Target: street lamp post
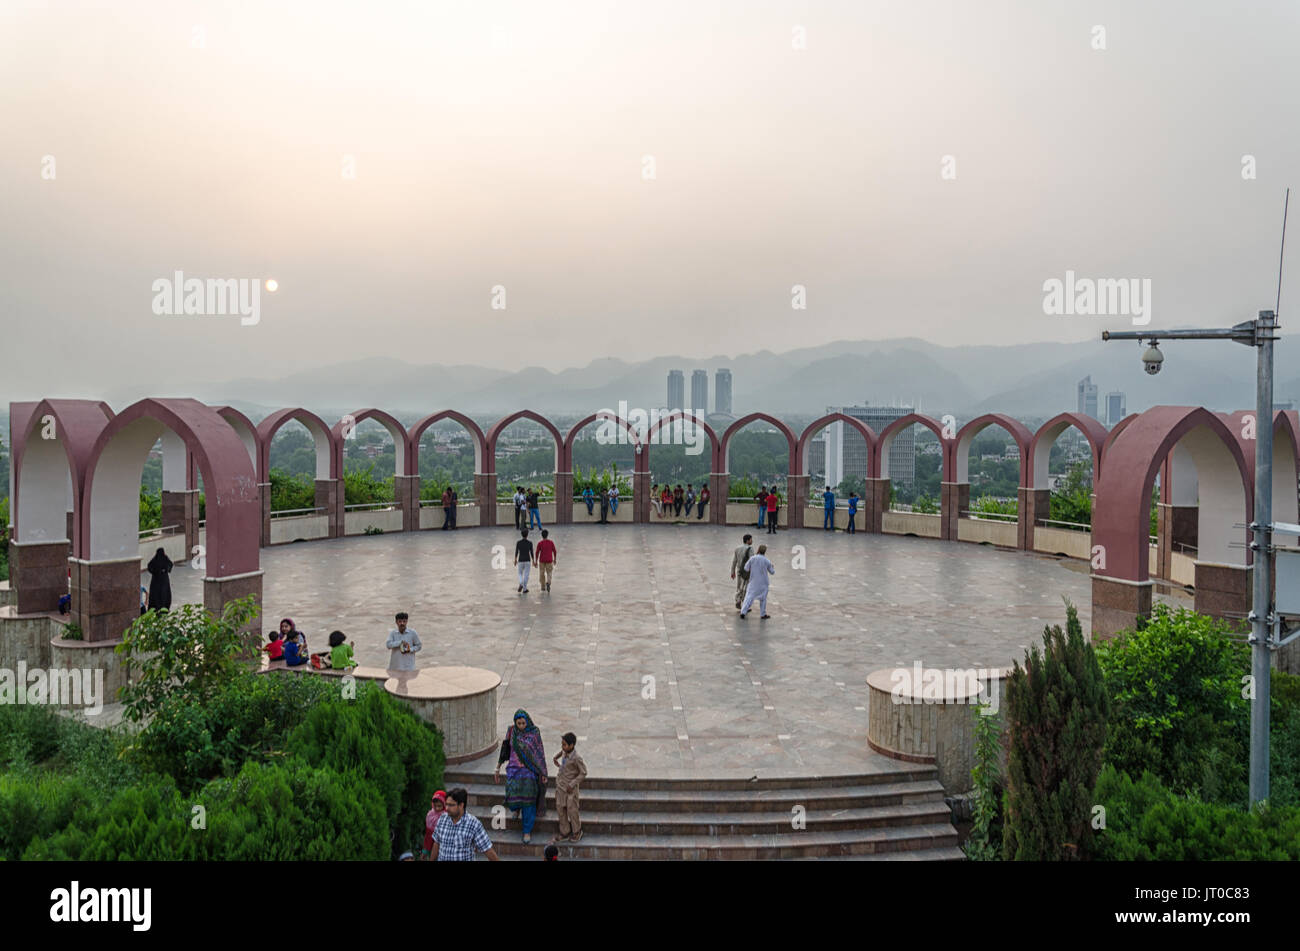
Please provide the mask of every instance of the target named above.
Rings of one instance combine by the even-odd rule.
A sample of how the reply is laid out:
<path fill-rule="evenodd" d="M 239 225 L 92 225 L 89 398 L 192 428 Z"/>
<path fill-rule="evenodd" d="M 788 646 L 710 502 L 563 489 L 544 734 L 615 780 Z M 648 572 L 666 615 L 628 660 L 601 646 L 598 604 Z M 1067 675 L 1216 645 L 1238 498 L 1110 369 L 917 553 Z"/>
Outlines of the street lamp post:
<path fill-rule="evenodd" d="M 1147 340 L 1150 345 L 1143 358 L 1148 373 L 1158 374 L 1163 358 L 1158 349 L 1158 339 L 1228 339 L 1257 349 L 1254 518 L 1249 527 L 1253 534 L 1253 601 L 1250 613 L 1253 693 L 1250 730 L 1249 791 L 1251 805 L 1267 800 L 1269 793 L 1270 652 L 1278 647 L 1273 641 L 1274 616 L 1271 597 L 1272 529 L 1273 393 L 1273 347 L 1278 324 L 1275 311 L 1260 311 L 1258 319 L 1238 324 L 1229 329 L 1150 332 L 1102 332 L 1102 340 L 1123 339 Z"/>

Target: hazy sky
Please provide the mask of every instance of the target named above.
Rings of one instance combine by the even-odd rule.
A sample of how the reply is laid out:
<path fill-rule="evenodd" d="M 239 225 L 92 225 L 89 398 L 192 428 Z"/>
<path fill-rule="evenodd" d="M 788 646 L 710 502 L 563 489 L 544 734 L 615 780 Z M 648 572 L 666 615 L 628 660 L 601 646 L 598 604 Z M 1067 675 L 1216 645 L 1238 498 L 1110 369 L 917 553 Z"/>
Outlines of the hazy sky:
<path fill-rule="evenodd" d="M 1043 281 L 1066 275 L 1151 279 L 1153 326 L 1235 323 L 1274 303 L 1283 187 L 1300 183 L 1300 2 L 1272 2 L 705 2 L 336 3 L 56 2 L 0 1 L 0 393 L 11 398 L 85 394 L 150 375 L 161 384 L 265 375 L 361 357 L 558 369 L 603 357 L 731 354 L 863 338 L 918 336 L 943 344 L 1086 339 L 1130 321 L 1043 314 Z M 277 279 L 254 327 L 234 317 L 156 317 L 151 284 L 179 270 L 194 278 Z M 1281 317 L 1300 312 L 1300 220 L 1296 220 Z M 807 287 L 807 310 L 791 309 L 793 284 Z M 1255 156 L 1257 178 L 1243 180 L 1243 155 Z M 493 286 L 505 287 L 507 309 L 493 310 Z M 956 179 L 941 178 L 944 155 L 955 159 Z"/>

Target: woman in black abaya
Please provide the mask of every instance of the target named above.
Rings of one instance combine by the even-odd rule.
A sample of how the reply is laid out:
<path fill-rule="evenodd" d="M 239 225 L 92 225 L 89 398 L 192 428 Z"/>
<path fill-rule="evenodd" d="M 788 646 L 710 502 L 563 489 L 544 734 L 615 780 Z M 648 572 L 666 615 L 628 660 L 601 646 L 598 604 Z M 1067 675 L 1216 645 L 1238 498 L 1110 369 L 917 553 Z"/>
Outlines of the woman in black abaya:
<path fill-rule="evenodd" d="M 147 565 L 147 569 L 151 575 L 149 590 L 148 603 L 149 608 L 162 611 L 170 610 L 172 598 L 169 575 L 174 563 L 167 557 L 163 548 L 159 547 L 155 555 Z"/>

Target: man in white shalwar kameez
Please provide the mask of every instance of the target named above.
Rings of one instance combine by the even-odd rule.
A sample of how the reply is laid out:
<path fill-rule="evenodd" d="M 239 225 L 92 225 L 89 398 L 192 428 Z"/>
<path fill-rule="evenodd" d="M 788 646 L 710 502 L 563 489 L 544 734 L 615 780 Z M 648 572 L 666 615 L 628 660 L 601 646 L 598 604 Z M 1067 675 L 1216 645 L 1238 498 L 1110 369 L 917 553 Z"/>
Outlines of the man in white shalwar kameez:
<path fill-rule="evenodd" d="M 762 620 L 768 618 L 766 603 L 770 585 L 769 576 L 774 574 L 775 569 L 771 561 L 765 557 L 767 545 L 760 545 L 754 555 L 749 558 L 744 567 L 749 574 L 749 580 L 739 616 L 744 619 L 752 607 L 754 601 L 759 600 Z"/>
<path fill-rule="evenodd" d="M 416 670 L 413 654 L 421 650 L 422 645 L 418 635 L 414 630 L 407 627 L 408 617 L 407 612 L 401 612 L 395 615 L 396 629 L 391 631 L 385 645 L 391 651 L 388 669 L 411 671 Z"/>

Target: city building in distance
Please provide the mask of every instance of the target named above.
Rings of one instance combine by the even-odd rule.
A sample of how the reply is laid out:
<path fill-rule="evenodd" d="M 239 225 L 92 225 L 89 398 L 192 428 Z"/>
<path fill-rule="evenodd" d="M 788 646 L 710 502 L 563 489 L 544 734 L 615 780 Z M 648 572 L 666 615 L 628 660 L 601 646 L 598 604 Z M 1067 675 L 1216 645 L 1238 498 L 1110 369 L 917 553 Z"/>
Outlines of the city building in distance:
<path fill-rule="evenodd" d="M 1090 375 L 1079 381 L 1078 385 L 1077 412 L 1100 420 L 1098 412 L 1098 385 L 1093 384 Z"/>
<path fill-rule="evenodd" d="M 1104 421 L 1108 426 L 1113 427 L 1126 416 L 1126 394 L 1122 391 L 1110 391 L 1106 396 L 1106 417 Z"/>
<path fill-rule="evenodd" d="M 839 420 L 827 425 L 817 441 L 823 442 L 825 483 L 834 486 L 850 475 L 865 480 L 868 470 L 868 447 L 860 434 Z M 911 486 L 915 481 L 915 427 L 907 427 L 893 439 L 890 455 L 889 477 L 895 484 Z M 879 435 L 889 423 L 915 411 L 912 406 L 864 406 L 827 407 L 828 414 L 838 412 L 862 421 Z"/>

